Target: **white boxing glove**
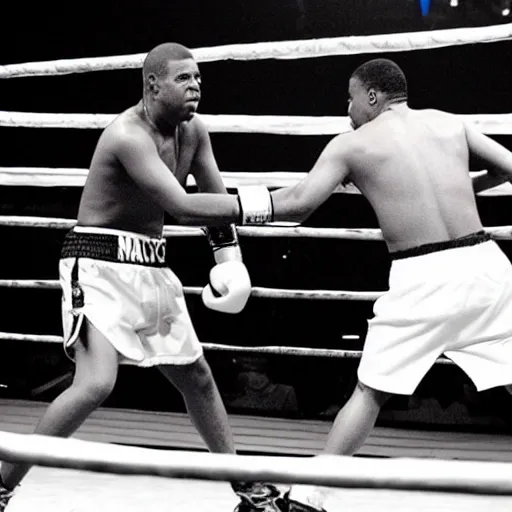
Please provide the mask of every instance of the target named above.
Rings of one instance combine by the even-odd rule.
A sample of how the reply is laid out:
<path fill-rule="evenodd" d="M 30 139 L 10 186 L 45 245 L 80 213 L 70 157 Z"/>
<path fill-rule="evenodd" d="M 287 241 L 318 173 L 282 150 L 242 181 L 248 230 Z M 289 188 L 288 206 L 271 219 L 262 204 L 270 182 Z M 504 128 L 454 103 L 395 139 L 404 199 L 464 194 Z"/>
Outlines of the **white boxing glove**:
<path fill-rule="evenodd" d="M 202 290 L 202 299 L 205 305 L 210 309 L 226 313 L 237 314 L 245 307 L 251 293 L 251 283 L 249 274 L 246 267 L 243 262 L 236 260 L 229 260 L 218 264 L 213 267 L 210 272 L 210 283 Z"/>

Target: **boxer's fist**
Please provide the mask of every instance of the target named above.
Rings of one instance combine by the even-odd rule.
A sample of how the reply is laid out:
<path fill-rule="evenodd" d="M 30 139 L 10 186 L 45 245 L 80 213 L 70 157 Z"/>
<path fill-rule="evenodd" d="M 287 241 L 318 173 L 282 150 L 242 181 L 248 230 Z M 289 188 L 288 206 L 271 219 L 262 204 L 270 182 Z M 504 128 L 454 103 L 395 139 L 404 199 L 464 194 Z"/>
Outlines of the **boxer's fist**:
<path fill-rule="evenodd" d="M 249 274 L 245 266 L 241 261 L 231 260 L 215 265 L 210 272 L 210 281 L 208 285 L 204 287 L 202 294 L 202 300 L 207 307 L 214 310 L 226 313 L 239 313 L 245 306 L 249 298 L 251 291 L 251 283 Z"/>

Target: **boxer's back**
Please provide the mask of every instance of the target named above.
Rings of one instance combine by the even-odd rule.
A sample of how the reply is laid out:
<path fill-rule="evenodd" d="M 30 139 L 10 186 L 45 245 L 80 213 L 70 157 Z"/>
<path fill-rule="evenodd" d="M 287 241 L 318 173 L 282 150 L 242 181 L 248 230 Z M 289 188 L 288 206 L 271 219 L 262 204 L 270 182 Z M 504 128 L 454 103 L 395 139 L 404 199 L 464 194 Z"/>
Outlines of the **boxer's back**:
<path fill-rule="evenodd" d="M 390 251 L 401 250 L 423 244 L 456 238 L 483 229 L 478 214 L 468 166 L 469 156 L 464 126 L 456 116 L 433 110 L 412 110 L 403 104 L 391 108 L 355 132 L 353 157 L 350 163 L 351 179 L 370 202 L 375 211 Z"/>

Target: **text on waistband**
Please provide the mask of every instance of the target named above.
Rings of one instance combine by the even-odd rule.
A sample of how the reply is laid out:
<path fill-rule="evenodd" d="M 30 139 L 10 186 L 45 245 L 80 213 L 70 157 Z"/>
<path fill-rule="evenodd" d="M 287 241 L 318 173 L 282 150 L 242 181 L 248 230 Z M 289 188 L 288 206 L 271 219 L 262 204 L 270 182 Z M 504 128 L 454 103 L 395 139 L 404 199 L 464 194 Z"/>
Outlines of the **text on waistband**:
<path fill-rule="evenodd" d="M 126 236 L 118 235 L 118 261 L 127 263 L 144 264 L 165 263 L 165 239 L 149 239 L 145 240 Z"/>

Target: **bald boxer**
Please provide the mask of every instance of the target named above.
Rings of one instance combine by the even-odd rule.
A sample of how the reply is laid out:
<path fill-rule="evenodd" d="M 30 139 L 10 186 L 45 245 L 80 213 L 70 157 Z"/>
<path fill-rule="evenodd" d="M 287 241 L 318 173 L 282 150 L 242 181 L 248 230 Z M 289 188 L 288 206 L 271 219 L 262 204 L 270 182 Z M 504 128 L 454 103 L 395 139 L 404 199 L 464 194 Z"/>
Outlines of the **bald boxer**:
<path fill-rule="evenodd" d="M 234 443 L 225 408 L 187 311 L 181 282 L 166 264 L 166 244 L 162 236 L 165 210 L 182 223 L 203 225 L 216 262 L 202 295 L 205 306 L 220 312 L 235 314 L 243 309 L 250 295 L 251 281 L 243 262 L 234 226 L 212 216 L 207 204 L 203 215 L 191 216 L 186 209 L 186 179 L 192 174 L 200 190 L 216 194 L 226 194 L 205 124 L 195 115 L 201 98 L 201 74 L 191 52 L 181 44 L 167 43 L 151 49 L 143 64 L 143 99 L 119 115 L 102 133 L 97 144 L 81 199 L 77 226 L 65 237 L 59 268 L 63 293 L 62 310 L 66 351 L 76 362 L 73 384 L 49 405 L 34 433 L 55 436 L 70 436 L 110 394 L 115 384 L 120 363 L 145 367 L 156 366 L 181 392 L 191 419 L 211 452 L 234 453 Z M 241 498 L 238 512 L 274 511 L 275 487 L 238 483 L 233 486 Z M 29 469 L 29 465 L 4 463 L 1 468 L 0 512 L 6 507 L 14 489 Z M 154 389 L 161 395 L 166 390 Z"/>

